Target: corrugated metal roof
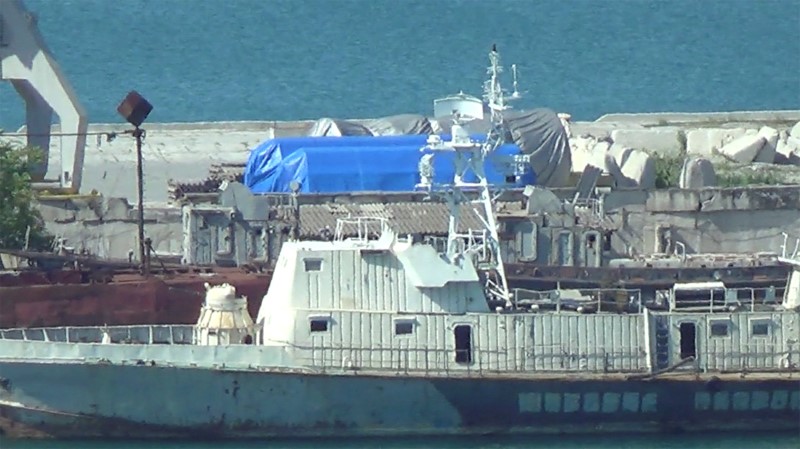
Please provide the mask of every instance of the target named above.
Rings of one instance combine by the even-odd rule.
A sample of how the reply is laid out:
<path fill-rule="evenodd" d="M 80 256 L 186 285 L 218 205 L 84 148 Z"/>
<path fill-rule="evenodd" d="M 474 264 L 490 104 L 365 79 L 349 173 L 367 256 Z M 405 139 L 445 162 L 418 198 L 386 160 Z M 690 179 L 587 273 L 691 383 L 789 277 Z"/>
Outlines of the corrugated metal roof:
<path fill-rule="evenodd" d="M 322 229 L 329 228 L 331 232 L 335 231 L 337 219 L 363 217 L 375 217 L 387 219 L 390 227 L 399 234 L 447 235 L 449 216 L 447 205 L 443 203 L 433 202 L 400 202 L 394 203 L 336 204 L 300 205 L 301 237 L 317 237 Z M 463 205 L 461 211 L 462 229 L 481 229 L 482 225 L 473 207 Z M 504 203 L 504 209 L 522 208 L 514 203 Z"/>

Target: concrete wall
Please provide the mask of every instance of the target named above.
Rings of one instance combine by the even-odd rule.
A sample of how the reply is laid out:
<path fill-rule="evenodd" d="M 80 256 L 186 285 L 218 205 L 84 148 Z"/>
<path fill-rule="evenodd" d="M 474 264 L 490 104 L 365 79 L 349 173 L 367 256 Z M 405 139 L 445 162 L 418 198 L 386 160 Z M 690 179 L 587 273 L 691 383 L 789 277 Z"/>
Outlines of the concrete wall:
<path fill-rule="evenodd" d="M 65 245 L 79 252 L 84 249 L 101 258 L 128 259 L 130 250 L 134 253 L 134 258 L 138 259 L 138 242 L 137 211 L 124 199 L 107 199 L 97 198 L 86 200 L 70 200 L 44 201 L 40 203 L 39 208 L 49 231 L 58 238 L 66 239 Z M 183 236 L 180 208 L 166 207 L 164 208 L 146 208 L 145 213 L 146 236 L 152 239 L 154 249 L 159 253 L 181 255 Z"/>
<path fill-rule="evenodd" d="M 800 188 L 796 186 L 778 187 L 687 190 L 676 189 L 652 191 L 614 191 L 604 198 L 605 211 L 618 229 L 612 242 L 615 251 L 624 254 L 629 247 L 641 254 L 647 254 L 657 251 L 657 233 L 670 234 L 673 241 L 679 241 L 686 245 L 687 252 L 715 252 L 740 253 L 764 251 L 777 252 L 783 240 L 782 232 L 800 236 Z"/>
<path fill-rule="evenodd" d="M 603 204 L 606 214 L 602 227 L 613 231 L 609 256 L 642 255 L 670 249 L 663 241 L 682 241 L 689 253 L 702 252 L 727 253 L 778 252 L 783 241 L 782 232 L 800 236 L 800 186 L 752 188 L 642 191 L 614 191 L 603 196 Z M 79 250 L 84 248 L 101 257 L 126 259 L 129 251 L 137 248 L 136 212 L 126 201 L 117 199 L 47 201 L 40 208 L 50 232 L 67 239 L 67 245 Z M 185 243 L 183 218 L 179 207 L 151 207 L 146 210 L 146 235 L 150 237 L 157 252 L 181 257 Z M 526 219 L 537 223 L 535 227 L 525 224 L 525 213 L 512 217 L 511 232 L 520 233 L 543 229 L 541 219 Z M 548 239 L 537 241 L 539 252 L 550 251 L 551 263 L 556 261 L 557 234 Z M 531 244 L 530 240 L 518 234 L 512 243 L 517 249 L 507 256 L 514 259 L 531 255 L 522 251 L 520 245 Z M 554 217 L 549 224 L 550 228 L 570 225 L 561 218 Z M 582 232 L 597 227 L 583 224 L 576 229 L 579 238 Z M 235 247 L 258 253 L 248 244 L 240 243 Z M 584 265 L 586 257 L 578 254 L 575 264 Z M 578 245 L 582 239 L 573 237 L 572 245 Z M 262 229 L 268 228 L 265 216 Z M 192 227 L 194 237 L 201 235 Z M 247 217 L 248 220 L 261 220 L 256 217 Z M 270 253 L 278 249 L 270 247 Z"/>

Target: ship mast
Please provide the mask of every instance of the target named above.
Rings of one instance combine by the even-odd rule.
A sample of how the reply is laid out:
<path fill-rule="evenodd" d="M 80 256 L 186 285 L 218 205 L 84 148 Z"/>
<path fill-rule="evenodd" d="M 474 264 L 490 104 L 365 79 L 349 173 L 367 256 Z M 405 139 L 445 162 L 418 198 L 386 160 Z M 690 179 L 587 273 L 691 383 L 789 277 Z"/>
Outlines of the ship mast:
<path fill-rule="evenodd" d="M 508 309 L 512 304 L 499 243 L 498 229 L 490 187 L 485 172 L 486 159 L 503 143 L 503 121 L 502 112 L 507 109 L 499 78 L 502 71 L 499 54 L 494 46 L 489 54 L 490 64 L 487 73 L 490 77 L 484 84 L 484 98 L 490 111 L 491 125 L 485 142 L 481 144 L 471 140 L 460 115 L 454 114 L 451 142 L 444 142 L 438 135 L 431 135 L 422 151 L 428 153 L 423 156 L 420 164 L 421 186 L 445 196 L 449 209 L 449 229 L 446 255 L 452 262 L 468 256 L 477 262 L 477 267 L 486 273 L 486 288 L 489 299 L 503 303 Z M 432 156 L 439 153 L 451 153 L 454 159 L 455 171 L 452 185 L 438 185 L 433 182 Z M 484 229 L 460 232 L 462 204 L 483 208 L 482 214 L 476 210 Z"/>

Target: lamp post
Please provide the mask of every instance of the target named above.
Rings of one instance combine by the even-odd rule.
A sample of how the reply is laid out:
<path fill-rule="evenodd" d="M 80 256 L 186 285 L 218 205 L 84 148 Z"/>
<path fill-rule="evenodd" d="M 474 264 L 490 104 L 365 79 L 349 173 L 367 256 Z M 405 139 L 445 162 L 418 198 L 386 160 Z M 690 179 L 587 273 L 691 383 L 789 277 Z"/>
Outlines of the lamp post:
<path fill-rule="evenodd" d="M 149 257 L 145 248 L 144 225 L 143 188 L 143 170 L 142 143 L 145 132 L 140 126 L 152 110 L 152 105 L 137 92 L 135 90 L 129 92 L 117 108 L 118 113 L 135 128 L 131 131 L 125 131 L 130 134 L 136 139 L 137 171 L 138 211 L 138 218 L 137 222 L 138 228 L 139 259 L 141 264 L 142 274 L 147 277 L 150 272 L 150 268 Z"/>

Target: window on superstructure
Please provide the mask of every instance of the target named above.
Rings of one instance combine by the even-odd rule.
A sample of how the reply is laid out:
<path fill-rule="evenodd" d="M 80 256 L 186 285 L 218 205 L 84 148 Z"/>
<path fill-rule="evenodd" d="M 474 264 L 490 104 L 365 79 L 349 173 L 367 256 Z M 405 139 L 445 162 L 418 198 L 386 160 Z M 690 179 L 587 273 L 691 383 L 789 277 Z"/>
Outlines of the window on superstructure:
<path fill-rule="evenodd" d="M 595 245 L 597 239 L 595 234 L 588 234 L 587 237 L 586 241 L 586 245 L 588 249 L 594 249 Z"/>
<path fill-rule="evenodd" d="M 712 337 L 725 337 L 729 335 L 729 326 L 730 328 L 729 322 L 725 321 L 719 321 L 713 322 L 713 320 L 710 324 L 710 333 Z"/>
<path fill-rule="evenodd" d="M 413 333 L 414 325 L 413 321 L 407 320 L 403 320 L 401 321 L 399 320 L 395 322 L 395 335 L 408 335 Z"/>
<path fill-rule="evenodd" d="M 304 259 L 304 267 L 306 272 L 317 272 L 321 271 L 322 267 L 322 259 Z"/>
<path fill-rule="evenodd" d="M 321 332 L 327 332 L 329 328 L 329 320 L 325 318 L 311 318 L 310 321 L 310 332 L 314 333 Z"/>
<path fill-rule="evenodd" d="M 770 326 L 769 321 L 763 320 L 755 320 L 751 322 L 751 336 L 768 336 L 770 332 Z"/>

